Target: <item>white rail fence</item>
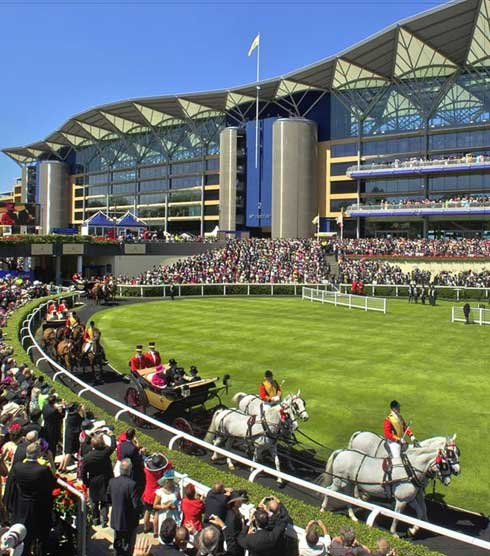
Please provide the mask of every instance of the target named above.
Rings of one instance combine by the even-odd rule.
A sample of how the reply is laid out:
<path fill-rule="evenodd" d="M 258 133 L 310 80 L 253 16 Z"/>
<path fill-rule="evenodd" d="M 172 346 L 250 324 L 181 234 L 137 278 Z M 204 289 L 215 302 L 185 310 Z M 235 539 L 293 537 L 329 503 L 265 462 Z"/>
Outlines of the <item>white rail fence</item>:
<path fill-rule="evenodd" d="M 325 283 L 270 283 L 266 284 L 254 283 L 222 283 L 220 284 L 174 284 L 174 291 L 176 296 L 201 296 L 216 295 L 220 296 L 243 295 L 247 296 L 262 295 L 289 295 L 300 296 L 304 286 L 316 289 L 336 290 L 331 284 Z M 170 297 L 170 284 L 147 285 L 117 284 L 117 297 Z M 459 301 L 464 295 L 466 291 L 471 294 L 479 293 L 482 298 L 490 301 L 490 287 L 435 286 L 437 295 L 443 297 L 446 292 L 454 292 L 455 300 Z M 407 297 L 409 285 L 383 284 L 364 284 L 364 291 L 372 296 L 389 291 L 388 297 Z M 350 293 L 352 284 L 343 283 L 336 286 L 343 293 Z"/>
<path fill-rule="evenodd" d="M 490 325 L 490 309 L 481 308 L 479 307 L 470 306 L 470 312 L 468 318 L 468 322 L 477 324 L 482 325 Z M 466 316 L 465 318 L 463 307 L 452 306 L 452 311 L 451 322 L 466 322 Z"/>
<path fill-rule="evenodd" d="M 332 304 L 336 306 L 345 306 L 345 307 L 361 309 L 365 311 L 374 311 L 386 314 L 387 310 L 387 302 L 386 298 L 382 298 L 342 293 L 337 291 L 329 291 L 303 287 L 302 290 L 302 299 L 305 300 L 316 301 L 322 303 Z"/>
<path fill-rule="evenodd" d="M 33 311 L 23 322 L 20 334 L 22 346 L 29 340 L 30 344 L 27 348 L 28 354 L 33 350 L 38 351 L 40 357 L 31 357 L 36 365 L 44 359 L 55 371 L 53 378 L 54 382 L 61 377 L 65 377 L 75 384 L 79 386 L 78 396 L 88 392 L 97 398 L 104 401 L 116 410 L 115 419 L 119 420 L 123 414 L 132 415 L 156 428 L 165 431 L 171 435 L 168 445 L 168 449 L 173 449 L 177 441 L 186 440 L 208 451 L 213 451 L 222 456 L 242 465 L 248 469 L 252 469 L 248 478 L 249 482 L 254 482 L 258 475 L 262 473 L 295 485 L 317 495 L 324 495 L 353 506 L 367 510 L 369 514 L 366 522 L 368 526 L 373 526 L 379 515 L 391 519 L 396 519 L 411 526 L 416 526 L 435 534 L 490 551 L 490 542 L 421 520 L 372 503 L 367 501 L 336 492 L 322 486 L 274 469 L 266 465 L 252 461 L 243 456 L 208 443 L 201 439 L 172 427 L 154 418 L 129 407 L 122 402 L 114 399 L 86 383 L 53 360 L 42 350 L 35 336 L 33 325 L 37 319 L 42 320 L 43 312 L 47 308 L 47 303 L 43 303 Z"/>

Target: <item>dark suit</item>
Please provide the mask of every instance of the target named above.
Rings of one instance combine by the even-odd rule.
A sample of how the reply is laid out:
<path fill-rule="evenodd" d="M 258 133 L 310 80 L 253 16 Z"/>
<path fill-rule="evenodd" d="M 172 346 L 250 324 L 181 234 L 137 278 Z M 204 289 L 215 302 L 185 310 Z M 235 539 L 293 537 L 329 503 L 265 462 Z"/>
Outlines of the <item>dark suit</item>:
<path fill-rule="evenodd" d="M 232 509 L 228 509 L 224 520 L 226 527 L 224 530 L 224 535 L 226 542 L 228 552 L 234 556 L 243 556 L 245 552 L 244 548 L 238 544 L 237 539 L 243 528 L 244 522 L 243 517 L 239 511 L 235 511 Z"/>
<path fill-rule="evenodd" d="M 229 498 L 229 497 L 224 494 L 224 492 L 220 493 L 216 493 L 210 490 L 206 496 L 204 501 L 205 507 L 205 514 L 204 521 L 208 521 L 209 517 L 212 515 L 217 515 L 220 519 L 225 520 L 227 508 L 226 509 L 226 504 Z"/>
<path fill-rule="evenodd" d="M 92 507 L 94 522 L 97 523 L 101 517 L 103 523 L 107 523 L 108 511 L 107 496 L 107 489 L 109 482 L 113 475 L 111 456 L 115 449 L 116 445 L 115 437 L 111 435 L 111 445 L 101 450 L 97 450 L 93 449 L 86 454 L 82 461 L 81 473 L 83 482 L 89 489 L 89 495 Z"/>
<path fill-rule="evenodd" d="M 40 435 L 45 437 L 54 458 L 56 455 L 57 444 L 61 441 L 61 435 L 64 413 L 51 404 L 47 403 L 43 408 L 44 430 L 44 434 Z"/>
<path fill-rule="evenodd" d="M 130 441 L 121 442 L 120 449 L 119 447 L 121 460 L 126 458 L 130 459 L 132 466 L 132 473 L 131 477 L 136 483 L 139 494 L 142 495 L 145 488 L 146 478 L 144 468 L 144 460 L 139 448 L 138 448 Z"/>
<path fill-rule="evenodd" d="M 40 464 L 36 461 L 19 462 L 13 466 L 11 472 L 12 479 L 17 486 L 17 495 L 13 509 L 12 522 L 25 524 L 27 531 L 25 542 L 25 553 L 29 553 L 29 547 L 35 539 L 40 539 L 42 544 L 46 543 L 51 527 L 51 517 L 53 501 L 52 492 L 56 485 L 56 480 L 49 468 L 45 465 Z"/>
<path fill-rule="evenodd" d="M 114 545 L 114 550 L 115 556 L 132 556 L 136 537 L 136 530 L 138 525 L 140 510 L 140 497 L 134 480 L 126 476 L 119 477 L 110 479 L 107 491 L 107 500 L 112 506 L 111 518 L 110 523 L 115 532 Z"/>
<path fill-rule="evenodd" d="M 174 545 L 161 544 L 152 546 L 150 551 L 149 556 L 183 556 L 185 552 L 179 551 Z"/>
<path fill-rule="evenodd" d="M 238 544 L 249 552 L 249 556 L 280 556 L 282 553 L 280 540 L 284 533 L 286 525 L 285 520 L 280 520 L 271 531 L 264 529 L 260 529 L 253 533 L 249 534 L 247 527 L 244 527 L 238 538 Z"/>

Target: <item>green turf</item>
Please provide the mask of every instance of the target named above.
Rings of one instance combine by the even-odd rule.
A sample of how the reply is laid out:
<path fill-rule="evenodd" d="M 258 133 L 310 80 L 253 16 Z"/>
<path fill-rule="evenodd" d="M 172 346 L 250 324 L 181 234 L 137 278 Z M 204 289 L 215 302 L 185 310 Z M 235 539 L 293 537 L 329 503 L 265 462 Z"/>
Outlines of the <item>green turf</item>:
<path fill-rule="evenodd" d="M 99 313 L 96 318 L 110 362 L 121 371 L 127 371 L 129 359 L 136 344 L 155 340 L 163 359 L 172 357 L 184 366 L 197 365 L 202 376 L 223 375 L 226 371 L 232 375 L 231 395 L 237 391 L 256 392 L 264 371 L 271 367 L 279 380 L 285 379 L 284 391 L 301 389 L 302 395 L 307 401 L 310 419 L 301 429 L 331 448 L 345 447 L 352 432 L 359 430 L 381 431 L 389 402 L 393 397 L 401 401 L 404 418 L 413 420 L 413 429 L 418 439 L 457 432 L 462 455 L 462 475 L 454 478 L 450 487 L 436 487 L 449 503 L 486 514 L 490 513 L 488 466 L 489 450 L 489 341 L 490 327 L 450 323 L 450 303 L 441 303 L 437 306 L 410 305 L 405 301 L 389 300 L 387 315 L 318 304 L 294 298 L 193 298 L 122 306 Z"/>

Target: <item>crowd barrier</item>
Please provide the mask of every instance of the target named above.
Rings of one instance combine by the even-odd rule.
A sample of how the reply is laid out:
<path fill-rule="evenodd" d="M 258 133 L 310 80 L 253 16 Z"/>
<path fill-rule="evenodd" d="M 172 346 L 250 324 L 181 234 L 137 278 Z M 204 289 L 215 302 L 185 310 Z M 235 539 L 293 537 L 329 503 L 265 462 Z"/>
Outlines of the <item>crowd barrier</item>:
<path fill-rule="evenodd" d="M 103 400 L 115 410 L 115 419 L 119 420 L 123 414 L 132 415 L 145 422 L 171 435 L 168 445 L 168 449 L 173 449 L 179 440 L 185 440 L 208 451 L 213 451 L 251 470 L 247 480 L 253 483 L 259 474 L 265 474 L 276 479 L 280 478 L 284 481 L 318 495 L 325 495 L 329 497 L 369 512 L 366 522 L 367 526 L 373 526 L 377 518 L 381 516 L 391 519 L 396 519 L 403 523 L 420 528 L 435 534 L 490 551 L 490 542 L 421 520 L 414 517 L 396 512 L 388 508 L 380 506 L 362 499 L 358 499 L 277 470 L 263 464 L 252 461 L 241 455 L 210 444 L 199 438 L 174 428 L 167 424 L 127 406 L 123 402 L 116 400 L 101 392 L 97 388 L 86 383 L 78 377 L 61 366 L 42 350 L 35 336 L 35 325 L 42 322 L 48 303 L 44 302 L 31 312 L 23 322 L 19 332 L 20 340 L 23 346 L 30 342 L 26 350 L 36 365 L 42 360 L 46 361 L 54 370 L 53 380 L 63 377 L 67 378 L 74 384 L 81 388 L 75 393 L 80 396 L 88 391 L 98 399 Z M 73 302 L 80 295 L 76 293 L 65 296 Z M 33 354 L 34 349 L 40 355 L 36 358 Z"/>
<path fill-rule="evenodd" d="M 322 283 L 276 283 L 272 284 L 242 283 L 225 283 L 221 284 L 174 284 L 174 294 L 179 297 L 194 296 L 204 297 L 209 296 L 231 296 L 235 295 L 252 296 L 262 295 L 267 296 L 302 296 L 302 288 L 307 287 L 318 289 L 331 289 L 330 284 Z M 122 298 L 129 297 L 151 297 L 166 298 L 170 297 L 171 284 L 148 285 L 117 284 L 117 296 Z M 466 298 L 490 300 L 490 287 L 435 286 L 438 297 L 459 301 Z M 407 297 L 409 285 L 383 284 L 364 284 L 364 290 L 367 295 L 387 297 Z M 343 293 L 351 293 L 351 283 L 340 283 L 337 288 Z"/>
<path fill-rule="evenodd" d="M 479 307 L 470 307 L 470 312 L 468 318 L 469 322 L 481 325 L 490 325 L 490 309 L 487 309 Z M 463 307 L 457 307 L 453 306 L 452 311 L 451 322 L 466 322 L 466 317 L 464 316 L 464 312 Z"/>
<path fill-rule="evenodd" d="M 343 293 L 336 291 L 330 291 L 304 287 L 302 289 L 302 299 L 324 303 L 333 304 L 336 306 L 345 306 L 351 309 L 354 308 L 361 309 L 365 311 L 376 311 L 386 314 L 387 310 L 387 300 L 384 298 L 365 296 Z"/>

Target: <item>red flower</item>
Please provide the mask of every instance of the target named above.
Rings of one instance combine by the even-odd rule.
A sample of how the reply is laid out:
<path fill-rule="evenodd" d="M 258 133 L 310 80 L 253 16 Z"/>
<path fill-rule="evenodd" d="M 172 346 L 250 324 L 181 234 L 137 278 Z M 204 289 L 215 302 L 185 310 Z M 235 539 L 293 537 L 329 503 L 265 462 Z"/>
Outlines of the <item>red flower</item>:
<path fill-rule="evenodd" d="M 52 496 L 57 496 L 61 494 L 61 489 L 59 488 L 57 488 L 52 491 Z"/>

